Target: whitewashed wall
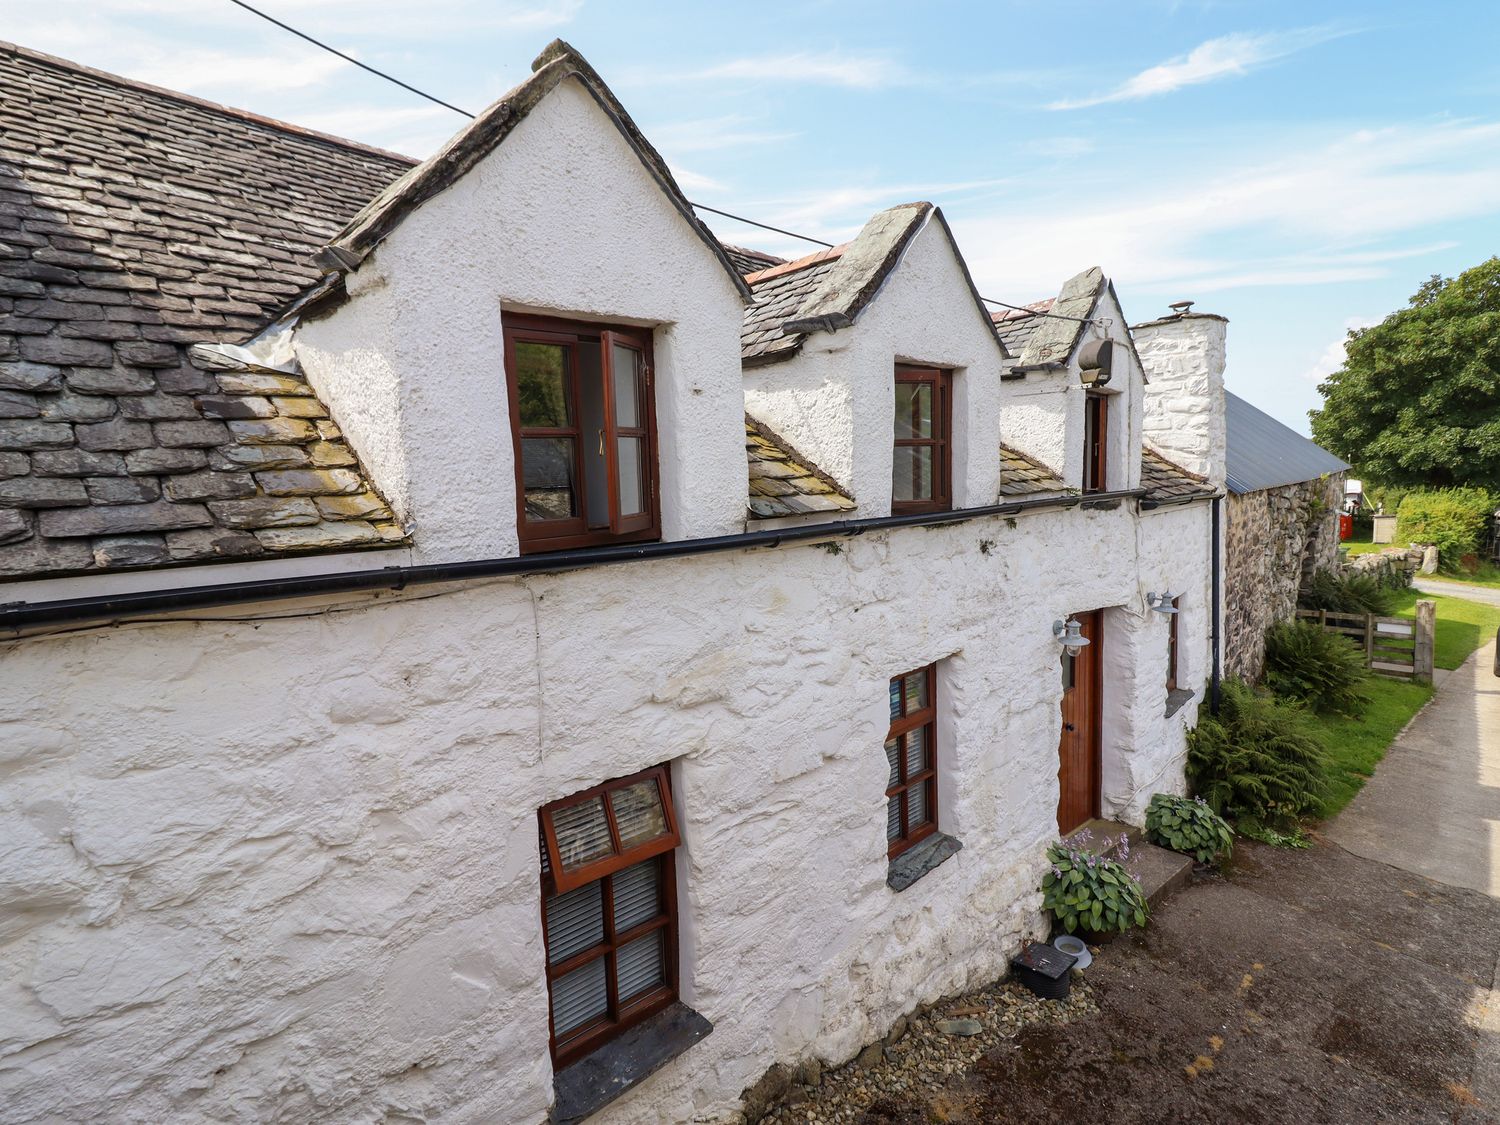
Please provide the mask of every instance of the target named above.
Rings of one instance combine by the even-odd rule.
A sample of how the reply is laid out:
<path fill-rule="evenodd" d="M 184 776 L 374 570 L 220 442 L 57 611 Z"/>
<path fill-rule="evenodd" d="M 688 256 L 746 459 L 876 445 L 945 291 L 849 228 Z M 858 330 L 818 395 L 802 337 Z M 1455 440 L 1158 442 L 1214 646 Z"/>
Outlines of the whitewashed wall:
<path fill-rule="evenodd" d="M 953 436 L 953 506 L 970 507 L 995 503 L 999 485 L 1000 375 L 1002 356 L 991 328 L 974 303 L 962 267 L 940 223 L 934 217 L 916 234 L 880 290 L 851 328 L 810 334 L 797 357 L 744 371 L 746 408 L 853 492 L 860 516 L 889 515 L 891 506 L 894 417 L 894 368 L 899 361 L 954 370 Z"/>
<path fill-rule="evenodd" d="M 1138 325 L 1133 333 L 1151 382 L 1144 421 L 1145 441 L 1179 464 L 1221 486 L 1225 479 L 1225 461 L 1227 445 L 1224 378 L 1228 321 L 1214 314 L 1191 313 Z"/>
<path fill-rule="evenodd" d="M 535 808 L 596 782 L 670 759 L 682 812 L 682 996 L 717 1025 L 709 1037 L 601 1115 L 601 1122 L 677 1122 L 732 1113 L 740 1093 L 777 1060 L 847 1058 L 913 1005 L 996 976 L 1022 936 L 1042 931 L 1037 886 L 1045 843 L 1054 836 L 1060 687 L 1053 617 L 1109 605 L 1106 682 L 1131 686 L 1105 731 L 1106 804 L 1137 813 L 1154 788 L 1179 789 L 1186 712 L 1163 720 L 1167 623 L 1143 608 L 1145 590 L 1185 590 L 1184 683 L 1206 670 L 1206 559 L 1183 544 L 1205 541 L 1207 512 L 1200 506 L 1135 516 L 1128 510 L 1040 514 L 862 537 L 834 552 L 815 546 L 677 559 L 352 603 L 323 616 L 251 623 L 147 624 L 7 643 L 0 650 L 6 694 L 0 827 L 8 846 L 0 895 L 0 1098 L 7 1120 L 374 1120 L 399 1113 L 458 1122 L 539 1122 L 550 1100 Z M 886 678 L 943 659 L 942 824 L 965 849 L 899 896 L 884 885 Z"/>
<path fill-rule="evenodd" d="M 1084 413 L 1088 387 L 1082 383 L 1075 350 L 1064 370 L 1027 372 L 1025 378 L 1001 383 L 1003 441 L 1053 468 L 1071 488 L 1082 488 L 1084 460 Z M 1148 396 L 1141 364 L 1136 359 L 1124 315 L 1112 290 L 1106 289 L 1094 312 L 1101 324 L 1084 329 L 1084 339 L 1104 337 L 1115 342 L 1112 378 L 1102 389 L 1109 397 L 1108 439 L 1106 451 L 1108 485 L 1111 491 L 1139 487 L 1144 402 Z"/>
<path fill-rule="evenodd" d="M 653 327 L 664 539 L 700 537 L 744 529 L 746 469 L 738 337 L 744 305 L 730 275 L 657 186 L 620 134 L 577 80 L 567 80 L 539 103 L 498 148 L 456 183 L 409 215 L 346 282 L 356 299 L 298 331 L 298 356 L 308 376 L 402 516 L 414 521 L 417 561 L 515 555 L 514 461 L 504 367 L 501 309 Z"/>

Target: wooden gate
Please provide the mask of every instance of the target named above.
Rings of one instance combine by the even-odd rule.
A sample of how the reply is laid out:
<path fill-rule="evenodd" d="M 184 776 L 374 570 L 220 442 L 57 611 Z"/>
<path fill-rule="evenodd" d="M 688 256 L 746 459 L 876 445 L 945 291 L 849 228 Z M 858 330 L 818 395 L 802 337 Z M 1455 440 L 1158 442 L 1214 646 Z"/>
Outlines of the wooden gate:
<path fill-rule="evenodd" d="M 1322 610 L 1298 610 L 1296 617 L 1315 622 L 1325 630 L 1349 637 L 1361 648 L 1368 668 L 1379 675 L 1431 683 L 1433 673 L 1435 616 L 1435 603 L 1426 600 L 1417 602 L 1415 619 L 1376 616 L 1371 614 L 1348 614 Z"/>

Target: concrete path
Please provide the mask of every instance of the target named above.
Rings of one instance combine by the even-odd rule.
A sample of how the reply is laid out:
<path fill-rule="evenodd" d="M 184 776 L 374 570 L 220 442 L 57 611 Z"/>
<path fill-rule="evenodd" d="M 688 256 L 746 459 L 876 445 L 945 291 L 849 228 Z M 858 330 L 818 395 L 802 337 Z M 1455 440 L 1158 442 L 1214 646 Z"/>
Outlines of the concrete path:
<path fill-rule="evenodd" d="M 1422 576 L 1417 576 L 1412 584 L 1419 592 L 1456 597 L 1500 607 L 1500 588 L 1493 588 L 1469 585 Z"/>
<path fill-rule="evenodd" d="M 1494 641 L 1482 647 L 1445 681 L 1431 703 L 1397 737 L 1371 779 L 1343 812 L 1324 829 L 1326 837 L 1352 852 L 1454 886 L 1471 888 L 1500 899 L 1500 680 L 1493 675 Z"/>

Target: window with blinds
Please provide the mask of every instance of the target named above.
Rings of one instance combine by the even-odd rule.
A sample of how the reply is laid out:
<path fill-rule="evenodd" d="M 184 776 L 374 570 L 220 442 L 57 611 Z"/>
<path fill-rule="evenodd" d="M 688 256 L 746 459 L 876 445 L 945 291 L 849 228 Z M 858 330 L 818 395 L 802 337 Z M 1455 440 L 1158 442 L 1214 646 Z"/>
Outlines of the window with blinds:
<path fill-rule="evenodd" d="M 613 781 L 542 808 L 539 813 L 544 932 L 550 1000 L 551 1044 L 555 1066 L 564 1066 L 673 1002 L 676 997 L 675 877 L 672 851 L 679 841 L 665 766 Z"/>
<path fill-rule="evenodd" d="M 937 830 L 936 711 L 936 665 L 930 665 L 889 680 L 890 724 L 885 747 L 888 768 L 887 803 L 888 857 L 894 858 Z"/>

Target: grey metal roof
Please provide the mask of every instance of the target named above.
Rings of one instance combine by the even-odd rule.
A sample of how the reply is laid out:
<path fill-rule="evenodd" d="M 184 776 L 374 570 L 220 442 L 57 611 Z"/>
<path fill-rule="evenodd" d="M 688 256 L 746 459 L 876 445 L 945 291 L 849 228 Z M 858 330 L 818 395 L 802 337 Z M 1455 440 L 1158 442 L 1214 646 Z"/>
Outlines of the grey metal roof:
<path fill-rule="evenodd" d="M 1312 480 L 1324 475 L 1348 470 L 1350 465 L 1234 394 L 1226 392 L 1227 461 L 1227 487 L 1232 493 L 1241 494 Z"/>

